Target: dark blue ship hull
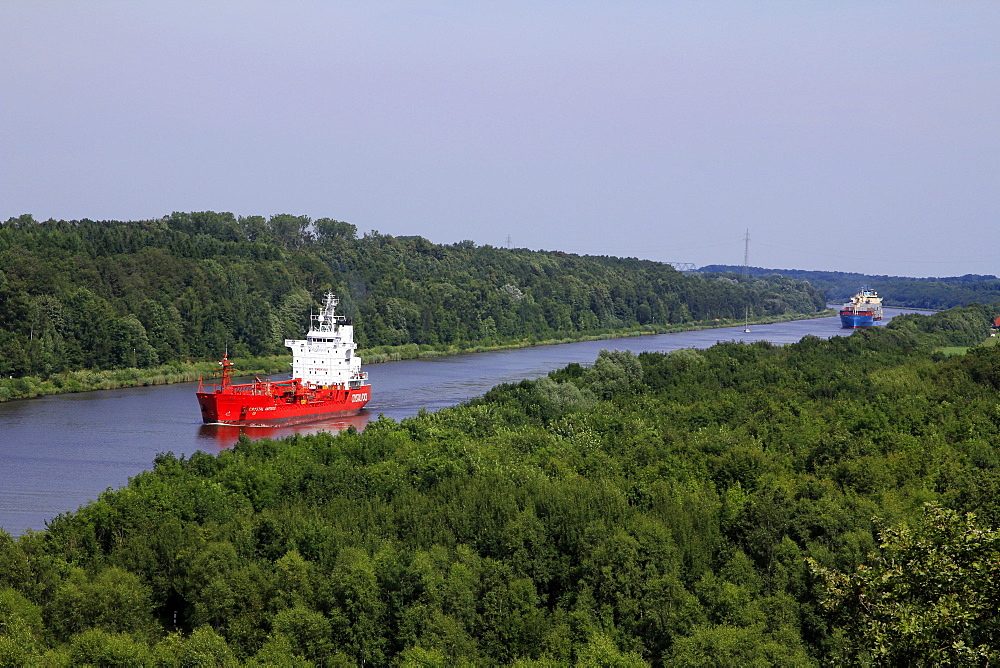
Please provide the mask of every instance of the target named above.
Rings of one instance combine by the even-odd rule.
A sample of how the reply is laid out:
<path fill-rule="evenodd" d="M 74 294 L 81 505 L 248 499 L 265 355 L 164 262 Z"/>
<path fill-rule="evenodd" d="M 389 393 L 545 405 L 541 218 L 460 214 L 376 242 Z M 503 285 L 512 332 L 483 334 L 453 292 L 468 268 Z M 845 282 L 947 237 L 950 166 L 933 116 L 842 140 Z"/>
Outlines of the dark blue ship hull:
<path fill-rule="evenodd" d="M 875 319 L 874 314 L 851 314 L 842 312 L 840 316 L 842 324 L 842 328 L 862 328 L 866 327 L 877 326 L 879 321 Z"/>

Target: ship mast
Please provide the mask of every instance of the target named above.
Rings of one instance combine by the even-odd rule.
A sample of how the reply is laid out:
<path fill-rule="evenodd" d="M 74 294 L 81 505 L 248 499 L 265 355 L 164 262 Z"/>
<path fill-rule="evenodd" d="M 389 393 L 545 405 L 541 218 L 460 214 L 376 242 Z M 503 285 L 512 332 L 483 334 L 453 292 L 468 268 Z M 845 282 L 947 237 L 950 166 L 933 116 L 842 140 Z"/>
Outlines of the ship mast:
<path fill-rule="evenodd" d="M 232 386 L 230 368 L 235 364 L 230 360 L 228 358 L 228 350 L 226 350 L 223 358 L 219 363 L 221 366 L 222 378 L 221 383 L 221 387 L 223 391 Z"/>
<path fill-rule="evenodd" d="M 745 283 L 748 291 L 747 298 L 747 302 L 745 305 L 745 324 L 744 333 L 749 333 L 750 331 L 748 322 L 749 312 L 749 271 L 748 267 L 749 255 L 749 242 L 750 238 L 749 231 L 747 228 L 744 239 L 745 243 L 744 264 L 744 278 L 746 279 Z"/>

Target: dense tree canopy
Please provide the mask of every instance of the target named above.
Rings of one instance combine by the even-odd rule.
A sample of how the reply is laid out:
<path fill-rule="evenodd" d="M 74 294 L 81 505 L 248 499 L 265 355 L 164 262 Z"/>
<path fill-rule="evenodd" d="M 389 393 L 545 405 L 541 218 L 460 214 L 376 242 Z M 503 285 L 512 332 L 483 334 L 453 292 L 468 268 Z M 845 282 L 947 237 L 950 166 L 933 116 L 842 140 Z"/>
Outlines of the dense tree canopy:
<path fill-rule="evenodd" d="M 398 422 L 383 418 L 356 432 L 241 442 L 218 456 L 161 454 L 152 469 L 85 508 L 52 519 L 46 532 L 13 539 L 0 532 L 0 663 L 190 665 L 197 663 L 265 665 L 811 665 L 864 660 L 926 665 L 958 656 L 986 662 L 996 646 L 996 586 L 1000 477 L 997 447 L 1000 346 L 984 346 L 950 359 L 935 348 L 987 338 L 990 309 L 975 306 L 825 340 L 810 337 L 790 346 L 727 344 L 666 354 L 605 352 L 589 368 L 574 364 L 539 380 L 502 385 L 468 404 Z"/>
<path fill-rule="evenodd" d="M 822 602 L 838 622 L 837 653 L 844 662 L 893 665 L 995 665 L 1000 659 L 1000 539 L 1000 531 L 981 526 L 972 512 L 965 515 L 928 503 L 924 515 L 911 526 L 887 527 L 880 535 L 880 549 L 870 564 L 863 564 L 850 573 L 837 572 L 811 564 L 822 580 Z"/>
<path fill-rule="evenodd" d="M 470 242 L 439 246 L 419 237 L 394 237 L 373 232 L 358 239 L 355 226 L 339 221 L 288 215 L 238 217 L 223 212 L 177 213 L 149 222 L 35 220 L 27 215 L 0 223 L 0 376 L 46 376 L 60 372 L 91 368 L 145 367 L 182 360 L 216 359 L 226 350 L 239 357 L 285 354 L 284 339 L 299 337 L 326 289 L 341 296 L 343 313 L 354 318 L 361 347 L 406 344 L 438 345 L 557 338 L 584 332 L 742 318 L 748 306 L 752 317 L 821 311 L 822 295 L 808 285 L 789 279 L 705 278 L 680 274 L 668 265 L 640 260 L 477 246 Z"/>

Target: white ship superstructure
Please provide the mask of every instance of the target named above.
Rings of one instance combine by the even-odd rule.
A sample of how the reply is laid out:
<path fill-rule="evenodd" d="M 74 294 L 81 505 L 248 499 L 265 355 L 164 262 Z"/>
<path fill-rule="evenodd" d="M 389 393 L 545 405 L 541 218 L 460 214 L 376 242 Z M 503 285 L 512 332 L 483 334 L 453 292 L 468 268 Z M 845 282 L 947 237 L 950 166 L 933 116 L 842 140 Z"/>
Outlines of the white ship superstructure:
<path fill-rule="evenodd" d="M 311 316 L 311 325 L 306 340 L 285 339 L 284 345 L 293 351 L 292 378 L 301 379 L 302 383 L 310 387 L 339 386 L 346 388 L 357 388 L 367 383 L 367 373 L 361 372 L 361 358 L 356 355 L 357 346 L 353 337 L 353 325 L 349 319 L 334 312 L 340 301 L 331 293 L 327 293 L 322 311 Z"/>

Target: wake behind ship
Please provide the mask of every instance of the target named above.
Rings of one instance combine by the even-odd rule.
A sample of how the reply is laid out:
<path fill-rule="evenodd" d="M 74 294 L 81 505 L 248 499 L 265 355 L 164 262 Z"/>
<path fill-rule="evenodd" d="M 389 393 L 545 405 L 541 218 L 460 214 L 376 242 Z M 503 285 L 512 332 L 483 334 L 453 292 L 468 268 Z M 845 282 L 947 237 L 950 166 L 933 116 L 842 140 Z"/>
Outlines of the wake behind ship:
<path fill-rule="evenodd" d="M 357 415 L 370 399 L 371 391 L 367 373 L 361 371 L 361 358 L 357 356 L 351 320 L 334 312 L 340 301 L 331 293 L 327 293 L 321 314 L 312 316 L 310 329 L 305 340 L 285 339 L 285 346 L 293 350 L 292 379 L 281 381 L 257 378 L 252 384 L 232 384 L 230 373 L 231 362 L 226 354 L 220 362 L 222 373 L 220 384 L 205 384 L 202 380 L 196 394 L 204 422 L 237 425 L 291 425 L 328 418 Z"/>
<path fill-rule="evenodd" d="M 875 326 L 881 321 L 883 316 L 882 303 L 882 298 L 878 296 L 877 292 L 868 286 L 863 286 L 858 294 L 853 296 L 849 302 L 845 303 L 839 313 L 843 328 L 859 328 Z"/>

